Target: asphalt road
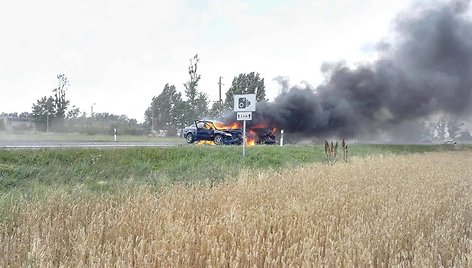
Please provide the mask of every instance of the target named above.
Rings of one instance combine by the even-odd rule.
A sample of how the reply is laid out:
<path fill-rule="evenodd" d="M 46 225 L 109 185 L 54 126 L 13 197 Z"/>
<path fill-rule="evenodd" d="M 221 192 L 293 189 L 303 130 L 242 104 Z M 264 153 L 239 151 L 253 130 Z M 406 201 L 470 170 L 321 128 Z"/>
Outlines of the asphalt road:
<path fill-rule="evenodd" d="M 167 147 L 181 145 L 184 143 L 178 142 L 173 142 L 169 141 L 165 142 L 85 142 L 63 141 L 0 141 L 0 149 L 31 149 L 54 148 L 116 148 L 139 147 Z"/>

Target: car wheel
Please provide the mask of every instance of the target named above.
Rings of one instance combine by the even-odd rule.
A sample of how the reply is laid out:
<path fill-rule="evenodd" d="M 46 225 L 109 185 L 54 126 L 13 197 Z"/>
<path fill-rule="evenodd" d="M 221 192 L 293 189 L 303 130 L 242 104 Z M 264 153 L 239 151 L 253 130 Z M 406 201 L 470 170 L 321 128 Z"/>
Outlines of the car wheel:
<path fill-rule="evenodd" d="M 188 133 L 186 136 L 186 142 L 190 144 L 194 142 L 194 138 L 192 133 Z"/>
<path fill-rule="evenodd" d="M 223 137 L 222 135 L 218 134 L 214 137 L 214 143 L 217 145 L 222 145 L 224 144 Z"/>

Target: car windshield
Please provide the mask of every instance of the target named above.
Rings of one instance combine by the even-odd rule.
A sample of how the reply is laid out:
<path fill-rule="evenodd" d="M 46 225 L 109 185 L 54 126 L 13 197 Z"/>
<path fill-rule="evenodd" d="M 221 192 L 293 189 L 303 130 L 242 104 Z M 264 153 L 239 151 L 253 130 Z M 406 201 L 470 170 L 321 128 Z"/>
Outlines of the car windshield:
<path fill-rule="evenodd" d="M 216 129 L 223 129 L 225 128 L 224 125 L 225 127 L 224 123 L 216 121 L 213 123 Z"/>
<path fill-rule="evenodd" d="M 215 121 L 213 123 L 216 129 L 221 129 L 219 130 L 228 129 L 238 129 L 240 128 L 237 122 L 230 124 L 226 124 L 221 122 Z"/>
<path fill-rule="evenodd" d="M 212 123 L 208 122 L 206 122 L 203 127 L 205 129 L 215 129 L 215 128 Z"/>

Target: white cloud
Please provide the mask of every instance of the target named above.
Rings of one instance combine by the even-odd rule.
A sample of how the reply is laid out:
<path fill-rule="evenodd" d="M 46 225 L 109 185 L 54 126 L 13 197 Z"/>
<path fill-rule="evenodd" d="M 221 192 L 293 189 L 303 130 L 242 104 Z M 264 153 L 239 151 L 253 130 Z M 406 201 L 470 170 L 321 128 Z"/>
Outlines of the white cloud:
<path fill-rule="evenodd" d="M 265 78 L 272 97 L 276 94 L 278 87 L 271 79 L 279 74 L 289 76 L 294 83 L 304 80 L 316 85 L 320 79 L 319 66 L 324 61 L 346 59 L 355 61 L 370 57 L 362 48 L 387 34 L 390 21 L 398 10 L 407 4 L 408 0 L 394 1 L 365 1 L 357 0 L 319 1 L 297 0 L 271 4 L 270 8 L 258 7 L 259 12 L 253 12 L 258 2 L 238 0 L 212 0 L 193 2 L 186 0 L 167 1 L 135 0 L 101 1 L 19 0 L 0 3 L 0 31 L 3 35 L 0 45 L 0 112 L 30 111 L 32 103 L 42 96 L 49 94 L 56 85 L 56 74 L 65 73 L 71 82 L 69 94 L 72 103 L 89 112 L 91 103 L 96 103 L 95 111 L 128 115 L 141 121 L 145 110 L 154 95 L 158 94 L 166 83 L 174 84 L 182 90 L 182 85 L 188 78 L 187 69 L 189 60 L 195 53 L 199 53 L 201 60 L 200 68 L 202 76 L 200 88 L 209 94 L 213 101 L 218 97 L 217 82 L 219 75 L 224 77 L 225 88 L 229 87 L 232 78 L 242 72 L 258 71 Z"/>

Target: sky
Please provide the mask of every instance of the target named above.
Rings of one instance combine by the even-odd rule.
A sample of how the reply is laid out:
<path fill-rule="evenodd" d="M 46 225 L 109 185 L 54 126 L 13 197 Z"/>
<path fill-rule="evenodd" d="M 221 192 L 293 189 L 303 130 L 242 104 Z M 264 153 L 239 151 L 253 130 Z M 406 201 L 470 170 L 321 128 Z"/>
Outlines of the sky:
<path fill-rule="evenodd" d="M 106 112 L 120 115 L 124 114 L 141 122 L 144 120 L 144 112 L 154 96 L 159 95 L 166 83 L 173 84 L 183 93 L 183 83 L 189 80 L 188 69 L 190 59 L 197 53 L 200 59 L 198 70 L 202 76 L 198 89 L 208 94 L 211 102 L 218 100 L 218 77 L 223 77 L 223 97 L 233 78 L 241 73 L 258 72 L 265 80 L 267 94 L 270 100 L 280 93 L 281 87 L 272 79 L 277 76 L 287 76 L 293 86 L 304 81 L 316 86 L 324 79 L 320 70 L 322 62 L 335 62 L 343 60 L 353 64 L 373 60 L 376 56 L 374 48 L 379 41 L 388 37 L 392 29 L 392 22 L 400 11 L 412 5 L 410 0 L 385 1 L 373 0 L 142 0 L 76 0 L 72 1 L 56 0 L 5 0 L 0 2 L 0 112 L 31 112 L 31 107 L 40 97 L 52 95 L 51 91 L 57 86 L 57 74 L 65 74 L 71 83 L 66 97 L 89 116 L 92 105 L 95 112 Z"/>

